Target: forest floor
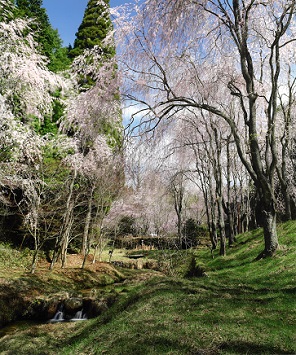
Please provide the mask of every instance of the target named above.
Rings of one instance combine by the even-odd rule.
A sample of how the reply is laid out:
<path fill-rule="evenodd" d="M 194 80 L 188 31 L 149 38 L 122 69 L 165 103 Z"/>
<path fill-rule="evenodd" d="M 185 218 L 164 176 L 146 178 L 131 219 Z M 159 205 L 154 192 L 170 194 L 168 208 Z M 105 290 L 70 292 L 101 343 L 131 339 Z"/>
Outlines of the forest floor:
<path fill-rule="evenodd" d="M 13 271 L 9 280 L 9 271 L 0 263 L 0 279 L 3 285 L 13 282 L 31 282 L 31 287 L 41 292 L 42 283 L 44 292 L 53 292 L 66 286 L 73 289 L 98 287 L 104 283 L 118 295 L 117 301 L 104 313 L 99 317 L 78 323 L 67 322 L 55 324 L 34 324 L 23 322 L 6 328 L 0 335 L 0 354 L 23 354 L 38 355 L 69 354 L 73 355 L 108 354 L 112 355 L 181 354 L 203 355 L 244 354 L 296 354 L 296 289 L 295 285 L 296 277 L 296 222 L 290 222 L 277 226 L 281 246 L 275 257 L 254 261 L 262 248 L 262 231 L 258 230 L 238 236 L 235 246 L 227 250 L 227 256 L 222 258 L 215 254 L 213 259 L 208 249 L 204 248 L 188 251 L 147 251 L 144 258 L 161 259 L 163 267 L 161 271 L 115 267 L 107 262 L 89 265 L 90 269 L 85 270 L 83 278 L 79 273 L 81 260 L 79 256 L 71 256 L 66 270 L 57 268 L 48 273 L 47 265 L 36 270 L 36 275 L 30 276 L 22 270 L 20 265 L 15 265 L 11 256 L 10 267 Z M 205 270 L 204 277 L 185 277 L 192 268 L 192 257 L 194 257 L 196 270 Z M 123 260 L 125 251 L 119 251 L 113 255 L 113 260 Z M 164 256 L 168 260 L 165 268 L 163 261 Z M 21 263 L 20 256 L 17 263 Z"/>

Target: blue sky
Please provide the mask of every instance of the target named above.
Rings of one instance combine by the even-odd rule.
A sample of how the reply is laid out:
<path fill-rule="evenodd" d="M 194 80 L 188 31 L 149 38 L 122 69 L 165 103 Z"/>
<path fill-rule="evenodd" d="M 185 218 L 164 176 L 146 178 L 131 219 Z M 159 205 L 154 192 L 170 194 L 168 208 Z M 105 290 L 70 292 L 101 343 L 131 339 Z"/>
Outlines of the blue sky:
<path fill-rule="evenodd" d="M 68 46 L 69 44 L 73 45 L 75 35 L 82 20 L 87 4 L 88 0 L 43 0 L 43 6 L 46 10 L 53 28 L 58 29 L 60 36 L 63 41 L 65 46 Z M 125 0 L 110 0 L 110 6 L 113 7 L 120 5 L 129 1 Z"/>

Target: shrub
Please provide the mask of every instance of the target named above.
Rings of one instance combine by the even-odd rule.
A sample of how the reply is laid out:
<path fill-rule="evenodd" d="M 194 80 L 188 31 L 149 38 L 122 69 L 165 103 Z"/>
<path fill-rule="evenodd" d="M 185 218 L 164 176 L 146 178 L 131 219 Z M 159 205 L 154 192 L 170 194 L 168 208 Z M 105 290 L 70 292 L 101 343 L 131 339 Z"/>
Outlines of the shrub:
<path fill-rule="evenodd" d="M 206 276 L 205 270 L 205 266 L 201 263 L 197 264 L 196 261 L 196 259 L 194 255 L 191 255 L 189 259 L 188 266 L 184 276 L 187 277 L 201 277 Z"/>

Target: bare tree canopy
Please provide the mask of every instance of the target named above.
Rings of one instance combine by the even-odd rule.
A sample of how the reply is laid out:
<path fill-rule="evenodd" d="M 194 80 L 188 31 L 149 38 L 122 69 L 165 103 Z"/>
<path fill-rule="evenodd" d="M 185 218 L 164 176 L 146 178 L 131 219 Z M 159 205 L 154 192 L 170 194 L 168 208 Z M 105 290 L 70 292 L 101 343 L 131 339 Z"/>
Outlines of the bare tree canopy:
<path fill-rule="evenodd" d="M 261 256 L 272 255 L 278 247 L 278 239 L 276 231 L 276 215 L 275 178 L 279 160 L 278 150 L 280 121 L 278 106 L 295 74 L 291 68 L 291 59 L 294 55 L 295 47 L 295 1 L 257 1 L 253 0 L 215 1 L 202 1 L 185 0 L 165 1 L 147 0 L 128 16 L 126 9 L 118 10 L 116 23 L 120 65 L 125 73 L 123 93 L 125 97 L 139 107 L 142 117 L 140 121 L 132 123 L 132 127 L 139 126 L 146 130 L 154 129 L 162 120 L 180 119 L 194 111 L 197 121 L 204 111 L 210 113 L 218 118 L 217 125 L 224 121 L 228 125 L 236 145 L 238 155 L 253 181 L 260 199 L 265 242 L 265 247 Z"/>

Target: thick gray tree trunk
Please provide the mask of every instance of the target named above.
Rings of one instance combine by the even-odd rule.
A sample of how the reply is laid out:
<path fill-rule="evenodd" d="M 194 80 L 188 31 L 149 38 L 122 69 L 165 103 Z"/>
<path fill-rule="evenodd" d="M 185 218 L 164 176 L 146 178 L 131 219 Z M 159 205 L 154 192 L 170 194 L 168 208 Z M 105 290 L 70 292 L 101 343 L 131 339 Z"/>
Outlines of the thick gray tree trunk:
<path fill-rule="evenodd" d="M 264 258 L 269 256 L 273 256 L 278 248 L 279 244 L 278 239 L 276 227 L 276 212 L 274 207 L 274 203 L 270 203 L 269 205 L 263 207 L 262 214 L 262 219 L 264 235 L 265 248 L 264 249 L 259 255 L 257 258 L 258 259 Z"/>

